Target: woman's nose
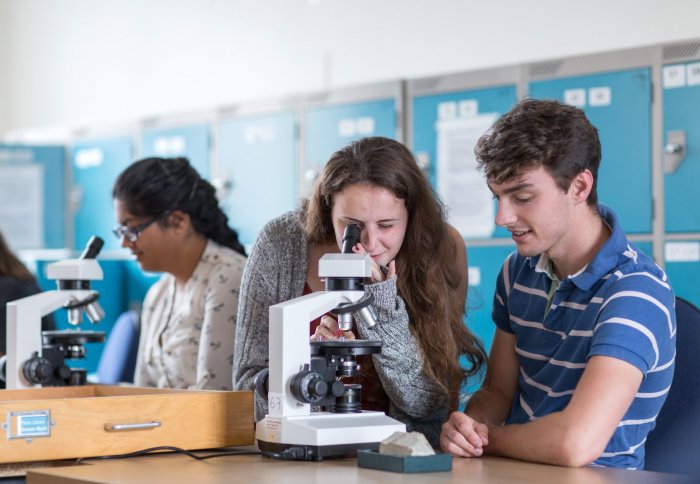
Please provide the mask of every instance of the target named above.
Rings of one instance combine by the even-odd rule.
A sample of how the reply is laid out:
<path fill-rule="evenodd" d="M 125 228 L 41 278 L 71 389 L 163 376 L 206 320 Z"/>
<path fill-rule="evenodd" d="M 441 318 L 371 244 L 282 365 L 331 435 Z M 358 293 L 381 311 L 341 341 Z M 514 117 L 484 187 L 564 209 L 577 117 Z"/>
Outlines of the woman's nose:
<path fill-rule="evenodd" d="M 376 246 L 377 242 L 377 236 L 376 231 L 372 228 L 368 228 L 366 226 L 362 232 L 361 240 L 362 238 L 362 244 L 367 252 L 371 254 Z"/>

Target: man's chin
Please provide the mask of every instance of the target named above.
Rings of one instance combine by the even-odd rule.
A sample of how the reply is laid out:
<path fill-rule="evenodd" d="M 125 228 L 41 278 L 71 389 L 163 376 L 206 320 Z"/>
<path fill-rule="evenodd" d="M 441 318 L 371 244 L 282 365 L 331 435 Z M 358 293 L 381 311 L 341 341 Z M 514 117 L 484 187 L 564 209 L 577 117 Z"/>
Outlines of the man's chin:
<path fill-rule="evenodd" d="M 519 255 L 523 257 L 534 257 L 539 256 L 542 252 L 543 251 L 530 247 L 524 247 L 516 245 L 516 249 Z"/>

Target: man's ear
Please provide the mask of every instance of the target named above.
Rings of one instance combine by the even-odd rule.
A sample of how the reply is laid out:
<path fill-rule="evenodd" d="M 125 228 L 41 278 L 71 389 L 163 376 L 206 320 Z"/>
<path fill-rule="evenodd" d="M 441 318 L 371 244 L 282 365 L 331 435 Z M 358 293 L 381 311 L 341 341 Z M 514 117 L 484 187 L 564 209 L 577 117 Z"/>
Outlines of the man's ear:
<path fill-rule="evenodd" d="M 594 186 L 594 177 L 589 169 L 585 169 L 574 177 L 568 191 L 577 203 L 585 203 Z"/>

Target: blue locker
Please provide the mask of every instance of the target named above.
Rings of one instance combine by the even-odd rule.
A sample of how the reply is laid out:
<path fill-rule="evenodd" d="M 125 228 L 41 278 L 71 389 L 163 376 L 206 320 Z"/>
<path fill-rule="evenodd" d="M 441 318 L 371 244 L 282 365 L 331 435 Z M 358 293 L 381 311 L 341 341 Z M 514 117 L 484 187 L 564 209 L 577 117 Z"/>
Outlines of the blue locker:
<path fill-rule="evenodd" d="M 396 116 L 397 108 L 395 98 L 381 100 L 349 104 L 317 107 L 308 107 L 304 109 L 304 142 L 305 152 L 304 169 L 307 173 L 310 169 L 319 172 L 332 153 L 341 148 L 351 141 L 370 136 L 382 136 L 395 139 L 397 131 L 397 121 Z"/>
<path fill-rule="evenodd" d="M 67 313 L 64 309 L 56 310 L 53 314 L 57 330 L 70 330 L 103 331 L 107 337 L 119 315 L 126 310 L 124 302 L 124 294 L 122 290 L 124 275 L 124 261 L 99 259 L 104 278 L 100 281 L 91 282 L 91 288 L 99 292 L 99 302 L 105 313 L 105 319 L 94 325 L 89 322 L 84 314 L 82 323 L 77 327 L 70 325 L 67 320 Z M 104 343 L 89 343 L 85 345 L 86 358 L 82 360 L 68 361 L 69 366 L 87 368 L 88 373 L 93 373 L 97 370 L 97 366 L 104 347 Z M 56 289 L 56 281 L 46 279 L 46 266 L 54 260 L 37 261 L 37 281 L 42 290 L 51 290 Z"/>
<path fill-rule="evenodd" d="M 465 323 L 476 337 L 481 341 L 488 356 L 495 333 L 496 327 L 491 315 L 492 311 L 497 278 L 506 257 L 516 249 L 514 245 L 486 247 L 482 246 L 474 247 L 467 246 L 467 251 L 469 271 L 469 282 Z M 479 389 L 485 375 L 485 370 L 479 375 L 474 377 L 463 385 L 462 392 L 463 396 L 472 394 Z"/>
<path fill-rule="evenodd" d="M 412 107 L 412 125 L 411 129 L 413 144 L 412 148 L 415 153 L 427 158 L 429 179 L 435 188 L 436 184 L 437 135 L 436 124 L 439 118 L 439 111 L 442 106 L 454 104 L 454 112 L 459 113 L 459 103 L 476 103 L 477 112 L 472 114 L 494 113 L 500 116 L 510 110 L 517 101 L 515 86 L 503 86 L 485 89 L 464 91 L 414 97 L 411 101 Z M 502 228 L 495 228 L 493 237 L 510 237 L 510 233 Z"/>
<path fill-rule="evenodd" d="M 600 201 L 615 210 L 625 231 L 630 234 L 651 232 L 652 210 L 651 181 L 651 74 L 648 68 L 535 82 L 529 83 L 530 95 L 535 98 L 556 99 L 582 108 L 593 125 L 597 127 L 602 147 L 602 160 L 599 172 L 598 193 Z M 620 189 L 620 182 L 625 184 L 624 190 Z"/>
<path fill-rule="evenodd" d="M 700 119 L 697 112 L 700 107 L 700 63 L 690 65 L 665 66 L 665 69 L 676 67 L 684 74 L 687 69 L 687 80 L 683 74 L 683 82 L 679 84 L 666 81 L 663 91 L 663 121 L 664 145 L 668 142 L 668 131 L 684 130 L 686 137 L 686 151 L 685 158 L 675 172 L 666 174 L 664 178 L 665 206 L 665 224 L 667 232 L 700 232 L 700 218 L 697 213 L 697 208 L 700 204 L 700 191 L 696 188 L 700 179 Z"/>
<path fill-rule="evenodd" d="M 203 178 L 210 178 L 210 145 L 209 126 L 205 124 L 163 129 L 150 129 L 142 131 L 140 158 L 153 157 L 186 157 Z"/>
<path fill-rule="evenodd" d="M 640 250 L 646 255 L 653 259 L 653 255 L 652 244 L 651 242 L 632 242 L 633 245 Z"/>
<path fill-rule="evenodd" d="M 680 241 L 666 242 L 665 252 L 666 257 L 665 266 L 665 271 L 671 283 L 675 294 L 687 300 L 700 307 L 700 284 L 698 284 L 700 272 L 700 240 L 688 240 Z M 679 254 L 678 250 L 670 250 L 674 246 L 681 249 L 685 254 Z"/>
<path fill-rule="evenodd" d="M 112 196 L 112 187 L 119 173 L 131 164 L 133 155 L 131 138 L 127 137 L 83 141 L 72 146 L 73 179 L 74 187 L 78 189 L 80 194 L 80 204 L 74 218 L 75 228 L 74 248 L 82 250 L 92 235 L 99 235 L 105 242 L 104 250 L 120 248 L 120 243 L 111 231 L 116 225 Z"/>
<path fill-rule="evenodd" d="M 495 333 L 495 325 L 492 319 L 493 298 L 495 293 L 497 277 L 507 256 L 515 250 L 515 245 L 480 247 L 467 247 L 470 282 L 469 282 L 466 319 L 468 327 L 482 342 L 487 352 L 489 352 Z"/>
<path fill-rule="evenodd" d="M 230 225 L 238 231 L 241 242 L 245 245 L 254 243 L 261 228 L 268 221 L 285 212 L 296 208 L 299 176 L 297 170 L 297 146 L 295 134 L 295 117 L 292 111 L 262 116 L 247 117 L 222 121 L 218 126 L 217 149 L 219 164 L 217 172 L 219 177 L 231 184 L 222 205 L 229 218 Z"/>
<path fill-rule="evenodd" d="M 39 165 L 42 171 L 43 193 L 43 238 L 42 245 L 35 248 L 63 248 L 67 245 L 65 224 L 66 216 L 66 164 L 65 148 L 61 146 L 35 146 L 13 145 L 0 145 L 0 166 L 12 166 Z M 12 235 L 5 233 L 6 240 L 12 245 Z"/>

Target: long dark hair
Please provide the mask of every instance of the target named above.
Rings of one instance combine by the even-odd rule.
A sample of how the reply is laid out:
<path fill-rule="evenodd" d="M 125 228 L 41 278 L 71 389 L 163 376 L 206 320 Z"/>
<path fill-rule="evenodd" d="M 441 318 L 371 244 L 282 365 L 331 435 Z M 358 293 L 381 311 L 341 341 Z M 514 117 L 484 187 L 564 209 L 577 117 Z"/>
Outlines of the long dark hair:
<path fill-rule="evenodd" d="M 134 162 L 118 176 L 113 188 L 112 197 L 124 203 L 131 214 L 142 217 L 158 217 L 171 210 L 178 210 L 189 214 L 195 231 L 219 244 L 230 248 L 246 256 L 244 248 L 239 241 L 237 232 L 228 225 L 228 218 L 219 205 L 214 187 L 200 176 L 186 158 L 178 158 L 147 158 Z"/>
<path fill-rule="evenodd" d="M 0 232 L 0 275 L 9 277 L 27 282 L 34 282 L 35 278 L 31 273 L 24 265 L 14 254 L 10 249 L 2 234 Z"/>
<path fill-rule="evenodd" d="M 317 245 L 335 243 L 335 237 L 331 215 L 334 195 L 351 184 L 366 183 L 387 189 L 404 202 L 408 212 L 408 223 L 403 243 L 396 258 L 397 282 L 399 292 L 406 304 L 411 321 L 411 329 L 418 341 L 425 357 L 425 370 L 443 389 L 449 398 L 452 408 L 456 408 L 461 384 L 464 379 L 478 372 L 487 359 L 481 344 L 463 323 L 464 303 L 459 289 L 463 281 L 460 270 L 454 263 L 454 254 L 458 248 L 448 232 L 444 207 L 408 149 L 396 140 L 380 137 L 371 137 L 355 141 L 333 154 L 324 168 L 302 213 L 302 220 L 309 243 Z M 469 369 L 462 368 L 459 359 L 463 354 L 469 363 Z"/>

